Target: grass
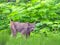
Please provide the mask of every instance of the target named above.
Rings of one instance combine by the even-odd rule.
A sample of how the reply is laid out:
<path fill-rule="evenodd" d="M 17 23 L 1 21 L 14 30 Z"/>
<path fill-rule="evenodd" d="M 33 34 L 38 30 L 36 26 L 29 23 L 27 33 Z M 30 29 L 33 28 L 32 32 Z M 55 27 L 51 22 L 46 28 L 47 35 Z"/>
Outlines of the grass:
<path fill-rule="evenodd" d="M 20 34 L 18 33 L 16 38 L 11 37 L 8 32 L 7 30 L 3 30 L 5 31 L 0 31 L 0 45 L 60 45 L 60 32 L 59 31 L 51 32 L 47 32 L 47 36 L 46 36 L 42 33 L 37 34 L 31 33 L 31 36 L 27 39 L 22 38 Z"/>

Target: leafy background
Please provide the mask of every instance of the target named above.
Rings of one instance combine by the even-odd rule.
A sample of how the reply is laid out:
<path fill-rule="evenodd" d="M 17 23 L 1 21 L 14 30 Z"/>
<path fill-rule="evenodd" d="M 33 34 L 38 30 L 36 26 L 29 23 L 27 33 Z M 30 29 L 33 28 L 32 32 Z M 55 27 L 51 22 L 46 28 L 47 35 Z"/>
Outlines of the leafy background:
<path fill-rule="evenodd" d="M 59 41 L 60 37 L 59 34 L 60 36 L 60 0 L 29 0 L 31 1 L 25 0 L 26 1 L 22 0 L 20 0 L 22 1 L 18 0 L 15 2 L 14 2 L 10 1 L 12 2 L 7 2 L 7 0 L 0 0 L 0 45 L 37 45 L 35 44 L 40 45 L 50 45 L 48 44 L 53 45 L 59 45 L 60 43 L 59 44 L 60 40 Z M 36 26 L 34 30 L 31 34 L 30 38 L 26 40 L 21 38 L 21 35 L 18 33 L 16 38 L 11 37 L 10 26 L 9 27 L 10 23 L 10 19 L 13 19 L 15 21 L 24 22 L 28 22 L 32 23 L 36 22 Z M 35 42 L 39 41 L 38 42 L 38 43 Z"/>

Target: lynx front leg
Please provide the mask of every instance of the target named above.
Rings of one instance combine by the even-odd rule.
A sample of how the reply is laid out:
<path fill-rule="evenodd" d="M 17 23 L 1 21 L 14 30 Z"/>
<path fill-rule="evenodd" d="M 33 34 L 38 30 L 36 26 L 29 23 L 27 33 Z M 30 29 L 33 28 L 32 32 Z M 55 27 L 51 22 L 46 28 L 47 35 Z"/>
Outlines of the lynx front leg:
<path fill-rule="evenodd" d="M 26 37 L 27 39 L 30 35 L 30 31 L 26 31 Z"/>

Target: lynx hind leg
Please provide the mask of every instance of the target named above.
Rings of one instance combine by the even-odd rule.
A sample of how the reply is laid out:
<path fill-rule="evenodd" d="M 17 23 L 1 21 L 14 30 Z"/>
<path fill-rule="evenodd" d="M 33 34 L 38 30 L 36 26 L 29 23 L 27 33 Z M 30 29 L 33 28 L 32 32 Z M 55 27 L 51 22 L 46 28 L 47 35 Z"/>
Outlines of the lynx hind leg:
<path fill-rule="evenodd" d="M 16 35 L 16 29 L 14 25 L 11 25 L 11 33 L 13 36 L 14 38 Z"/>
<path fill-rule="evenodd" d="M 16 30 L 14 30 L 13 33 L 13 37 L 17 36 L 16 35 Z"/>

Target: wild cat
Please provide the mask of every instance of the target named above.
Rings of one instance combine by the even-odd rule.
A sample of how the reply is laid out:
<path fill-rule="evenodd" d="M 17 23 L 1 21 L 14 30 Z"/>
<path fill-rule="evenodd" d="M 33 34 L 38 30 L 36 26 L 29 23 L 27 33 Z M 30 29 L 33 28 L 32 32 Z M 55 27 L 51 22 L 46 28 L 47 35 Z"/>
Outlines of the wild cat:
<path fill-rule="evenodd" d="M 16 36 L 17 32 L 20 32 L 22 34 L 20 35 L 25 35 L 26 37 L 26 38 L 30 36 L 30 33 L 34 30 L 35 26 L 35 23 L 30 23 L 26 22 L 26 23 L 15 22 L 11 20 L 10 21 L 11 34 L 13 34 L 13 36 Z"/>

